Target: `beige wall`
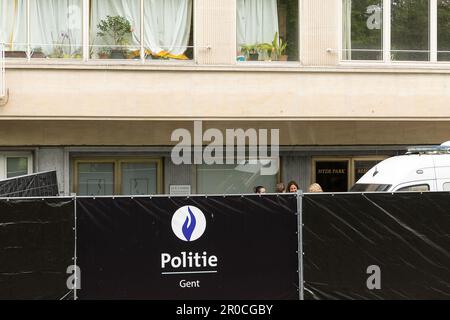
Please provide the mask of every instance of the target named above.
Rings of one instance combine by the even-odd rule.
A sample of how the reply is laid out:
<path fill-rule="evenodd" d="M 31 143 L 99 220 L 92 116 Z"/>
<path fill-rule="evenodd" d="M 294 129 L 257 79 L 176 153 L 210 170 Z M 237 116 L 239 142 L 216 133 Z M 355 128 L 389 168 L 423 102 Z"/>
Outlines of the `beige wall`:
<path fill-rule="evenodd" d="M 300 42 L 302 63 L 288 63 L 236 64 L 236 23 L 235 0 L 195 0 L 194 23 L 195 61 L 141 65 L 137 62 L 90 62 L 82 65 L 60 60 L 64 65 L 45 61 L 28 63 L 8 61 L 6 73 L 9 102 L 0 108 L 0 146 L 71 145 L 168 145 L 172 129 L 192 124 L 185 120 L 202 119 L 222 128 L 234 127 L 238 120 L 248 127 L 258 126 L 280 128 L 283 145 L 334 145 L 439 143 L 449 139 L 450 110 L 448 103 L 450 96 L 450 69 L 444 65 L 435 66 L 423 65 L 358 66 L 339 65 L 337 50 L 339 46 L 339 0 L 300 0 Z"/>
<path fill-rule="evenodd" d="M 301 62 L 306 66 L 332 66 L 339 64 L 338 52 L 339 42 L 338 44 L 340 34 L 339 29 L 339 0 L 301 0 L 300 4 L 300 33 L 301 55 Z"/>
<path fill-rule="evenodd" d="M 204 130 L 211 128 L 218 128 L 222 130 L 230 128 L 280 129 L 280 144 L 287 146 L 291 145 L 306 146 L 361 145 L 398 145 L 439 144 L 450 139 L 450 121 L 423 122 L 363 121 L 260 121 L 256 122 L 246 121 L 225 122 L 221 121 L 208 121 L 203 123 Z M 0 146 L 8 147 L 25 146 L 157 146 L 172 145 L 176 143 L 170 141 L 172 131 L 177 128 L 185 128 L 193 132 L 193 122 L 187 121 L 180 122 L 176 121 L 8 121 L 2 120 L 0 124 Z"/>
<path fill-rule="evenodd" d="M 437 73 L 329 72 L 287 71 L 249 72 L 184 70 L 172 71 L 97 70 L 7 69 L 7 77 L 9 92 L 9 102 L 0 108 L 0 119 L 172 119 L 247 119 L 314 120 L 335 119 L 339 120 L 358 119 L 391 119 L 450 120 L 449 97 L 450 75 Z"/>

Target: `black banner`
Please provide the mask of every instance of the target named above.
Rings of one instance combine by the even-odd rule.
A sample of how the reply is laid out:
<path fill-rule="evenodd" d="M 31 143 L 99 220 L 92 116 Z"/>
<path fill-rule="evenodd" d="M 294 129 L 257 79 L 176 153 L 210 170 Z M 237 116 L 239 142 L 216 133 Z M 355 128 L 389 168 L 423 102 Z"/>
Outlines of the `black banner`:
<path fill-rule="evenodd" d="M 305 296 L 308 299 L 450 299 L 450 193 L 417 193 L 379 194 L 370 194 L 308 194 L 303 197 L 303 238 L 304 260 Z"/>
<path fill-rule="evenodd" d="M 69 266 L 73 265 L 74 249 L 74 200 L 61 198 L 59 199 L 31 200 L 0 200 L 0 299 L 60 299 L 70 293 L 66 283 L 70 275 L 66 273 Z"/>
<path fill-rule="evenodd" d="M 298 299 L 298 241 L 297 236 L 296 195 L 264 196 L 246 196 L 171 198 L 165 197 L 143 198 L 77 198 L 78 263 L 81 269 L 81 290 L 77 293 L 80 299 Z"/>

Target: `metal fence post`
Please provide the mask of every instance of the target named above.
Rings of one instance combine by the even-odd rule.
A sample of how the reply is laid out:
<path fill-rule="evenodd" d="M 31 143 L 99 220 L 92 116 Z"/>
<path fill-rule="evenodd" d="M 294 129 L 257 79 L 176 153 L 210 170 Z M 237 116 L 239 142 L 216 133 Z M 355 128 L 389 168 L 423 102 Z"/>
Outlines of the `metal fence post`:
<path fill-rule="evenodd" d="M 78 272 L 77 257 L 77 198 L 76 196 L 72 199 L 74 199 L 74 245 L 74 267 L 75 265 L 74 272 L 74 278 L 75 282 L 74 293 L 74 300 L 77 300 L 77 291 L 78 277 L 77 270 Z"/>
<path fill-rule="evenodd" d="M 299 287 L 299 299 L 304 301 L 304 288 L 303 267 L 303 254 L 304 256 L 303 249 L 303 221 L 302 217 L 303 211 L 302 203 L 303 197 L 303 193 L 300 189 L 297 193 L 297 225 L 298 247 L 298 251 L 297 249 L 298 257 L 298 265 Z"/>

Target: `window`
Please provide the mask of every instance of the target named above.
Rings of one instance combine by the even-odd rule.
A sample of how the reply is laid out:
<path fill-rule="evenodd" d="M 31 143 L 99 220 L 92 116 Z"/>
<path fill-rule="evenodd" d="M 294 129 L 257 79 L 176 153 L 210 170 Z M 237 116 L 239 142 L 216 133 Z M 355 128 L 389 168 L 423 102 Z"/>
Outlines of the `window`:
<path fill-rule="evenodd" d="M 91 39 L 91 59 L 131 59 L 162 60 L 192 60 L 193 50 L 187 48 L 192 46 L 192 15 L 193 5 L 192 0 L 144 0 L 144 9 L 142 13 L 140 0 L 92 0 L 90 13 Z"/>
<path fill-rule="evenodd" d="M 392 185 L 386 184 L 355 184 L 351 189 L 350 191 L 353 192 L 379 192 L 388 191 L 391 186 Z"/>
<path fill-rule="evenodd" d="M 90 50 L 92 58 L 130 59 L 140 57 L 140 43 L 141 39 L 140 28 L 140 0 L 92 0 L 90 10 L 90 37 L 92 45 Z"/>
<path fill-rule="evenodd" d="M 299 15 L 298 0 L 237 0 L 237 61 L 298 61 L 298 37 Z"/>
<path fill-rule="evenodd" d="M 449 33 L 450 27 L 450 0 L 438 0 L 437 17 L 438 21 L 437 22 L 437 42 L 438 48 L 437 57 L 438 61 L 450 61 L 450 31 Z"/>
<path fill-rule="evenodd" d="M 419 185 L 416 185 L 404 187 L 397 190 L 395 191 L 400 192 L 426 192 L 430 190 L 430 186 L 427 184 L 423 184 Z"/>
<path fill-rule="evenodd" d="M 219 164 L 209 165 L 204 164 L 197 166 L 197 193 L 202 194 L 233 194 L 254 193 L 257 186 L 264 186 L 267 193 L 275 192 L 275 189 L 278 178 L 278 174 L 272 175 L 261 175 L 260 172 L 261 167 L 257 164 L 253 165 L 246 164 L 244 165 L 230 165 L 226 164 L 220 165 Z"/>
<path fill-rule="evenodd" d="M 138 159 L 133 158 L 109 159 L 100 158 L 98 159 L 80 159 L 74 161 L 74 172 L 73 189 L 75 193 L 82 196 L 91 195 L 148 195 L 162 193 L 162 161 L 158 159 L 150 159 L 146 158 Z"/>
<path fill-rule="evenodd" d="M 35 0 L 30 2 L 30 15 L 29 19 L 30 27 L 30 50 L 31 58 L 63 58 L 82 59 L 82 0 Z"/>
<path fill-rule="evenodd" d="M 383 160 L 385 159 L 383 158 L 355 158 L 357 159 L 353 159 L 353 183 L 355 183 L 361 178 L 372 168 L 377 164 Z"/>
<path fill-rule="evenodd" d="M 356 1 L 348 0 L 344 0 L 343 5 L 343 32 L 344 36 L 343 43 L 343 58 L 346 60 L 383 60 L 383 26 L 382 19 L 383 15 L 382 8 L 382 0 L 360 0 Z"/>
<path fill-rule="evenodd" d="M 31 174 L 33 171 L 32 154 L 25 152 L 6 152 L 4 153 L 0 153 L 0 180 L 12 178 L 24 175 Z"/>
<path fill-rule="evenodd" d="M 313 174 L 313 181 L 318 183 L 322 188 L 323 192 L 345 192 L 349 190 L 350 179 L 349 170 L 349 159 L 326 159 L 314 160 L 313 165 L 314 169 Z"/>
<path fill-rule="evenodd" d="M 416 61 L 425 61 L 429 60 L 430 47 L 429 44 L 429 0 L 391 0 L 391 60 Z"/>
<path fill-rule="evenodd" d="M 122 162 L 121 165 L 122 182 L 121 185 L 121 194 L 137 195 L 156 194 L 157 192 L 157 163 L 153 162 Z"/>
<path fill-rule="evenodd" d="M 7 157 L 6 160 L 6 168 L 7 178 L 11 178 L 26 175 L 28 174 L 28 158 L 26 157 Z"/>
<path fill-rule="evenodd" d="M 114 195 L 114 163 L 108 163 L 90 162 L 88 163 L 79 163 L 77 168 L 78 176 L 78 189 L 77 193 L 80 195 Z"/>
<path fill-rule="evenodd" d="M 14 58 L 26 58 L 27 44 L 27 29 L 26 6 L 26 0 L 0 0 L 0 43 L 5 43 L 5 57 Z"/>
<path fill-rule="evenodd" d="M 342 60 L 362 60 L 383 61 L 387 63 L 393 61 L 448 61 L 450 57 L 450 0 L 342 0 Z"/>
<path fill-rule="evenodd" d="M 192 22 L 193 0 L 92 0 L 88 1 L 78 0 L 0 0 L 0 43 L 6 43 L 7 58 L 53 58 L 76 59 L 131 59 L 140 61 L 151 60 L 188 60 L 193 58 L 193 26 Z M 88 34 L 83 38 L 84 30 Z M 86 27 L 82 22 L 87 20 Z M 89 8 L 83 8 L 86 3 Z"/>
<path fill-rule="evenodd" d="M 358 157 L 347 157 L 325 158 L 319 157 L 313 159 L 312 183 L 316 182 L 321 185 L 322 189 L 326 192 L 346 192 L 350 189 L 353 191 L 382 191 L 387 185 L 354 185 L 355 190 L 350 188 L 366 173 L 374 166 L 386 158 L 385 156 L 360 156 Z"/>
<path fill-rule="evenodd" d="M 443 191 L 450 191 L 450 182 L 447 182 L 443 184 Z"/>
<path fill-rule="evenodd" d="M 144 1 L 144 40 L 145 54 L 147 59 L 163 59 L 188 60 L 193 58 L 193 52 L 192 48 L 193 42 L 192 16 L 193 4 L 192 0 L 163 0 L 159 1 Z"/>

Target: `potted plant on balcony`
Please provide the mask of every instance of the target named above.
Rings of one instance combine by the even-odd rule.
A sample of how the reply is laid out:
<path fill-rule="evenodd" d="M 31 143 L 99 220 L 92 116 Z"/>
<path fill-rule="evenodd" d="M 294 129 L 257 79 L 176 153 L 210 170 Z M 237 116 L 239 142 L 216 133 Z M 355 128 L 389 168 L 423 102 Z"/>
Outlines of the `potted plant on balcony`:
<path fill-rule="evenodd" d="M 35 47 L 37 48 L 32 48 L 31 53 L 32 51 L 31 56 L 33 58 L 44 58 L 46 57 L 41 47 Z"/>
<path fill-rule="evenodd" d="M 257 49 L 259 53 L 259 60 L 262 61 L 270 61 L 272 56 L 272 51 L 273 53 L 274 47 L 269 43 L 261 43 L 257 45 Z"/>
<path fill-rule="evenodd" d="M 257 61 L 258 59 L 259 53 L 258 55 L 257 46 L 255 45 L 242 45 L 241 48 L 241 53 L 245 56 L 248 61 Z"/>
<path fill-rule="evenodd" d="M 278 32 L 276 32 L 272 44 L 273 48 L 272 55 L 272 60 L 284 61 L 288 61 L 288 57 L 285 53 L 287 45 L 287 43 L 282 41 L 282 39 L 278 37 Z"/>
<path fill-rule="evenodd" d="M 101 20 L 97 27 L 98 30 L 97 35 L 103 39 L 107 43 L 112 40 L 115 46 L 111 50 L 111 58 L 116 59 L 125 59 L 125 47 L 130 43 L 132 32 L 132 28 L 130 23 L 125 17 L 119 16 L 110 16 L 108 15 L 105 19 Z"/>
<path fill-rule="evenodd" d="M 98 54 L 99 59 L 109 59 L 111 55 L 111 48 L 107 47 L 103 47 L 99 49 Z"/>

